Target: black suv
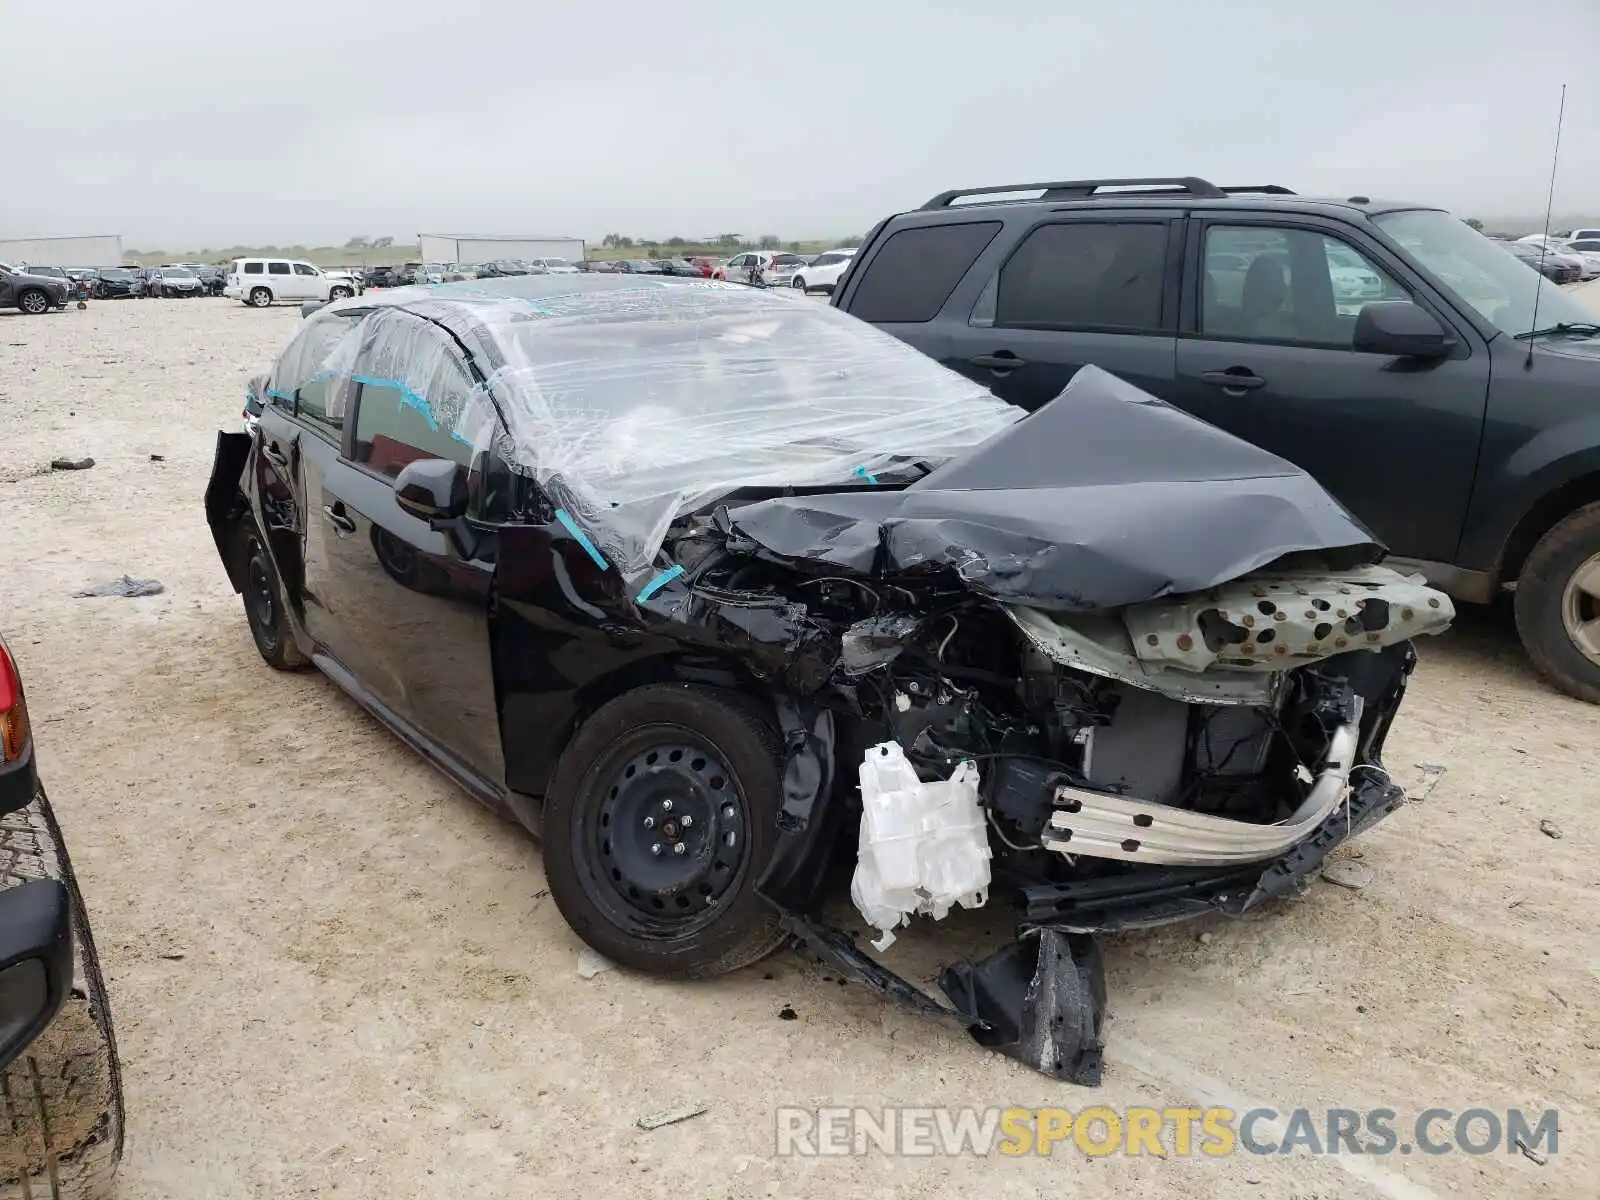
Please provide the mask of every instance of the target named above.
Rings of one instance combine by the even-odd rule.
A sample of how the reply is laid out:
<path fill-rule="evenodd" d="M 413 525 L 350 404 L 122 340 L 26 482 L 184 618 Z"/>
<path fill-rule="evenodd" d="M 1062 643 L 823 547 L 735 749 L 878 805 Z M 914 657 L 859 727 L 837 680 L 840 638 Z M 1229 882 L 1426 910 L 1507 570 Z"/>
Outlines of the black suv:
<path fill-rule="evenodd" d="M 950 191 L 874 227 L 831 303 L 879 326 L 1021 407 L 1035 409 L 1059 394 L 1079 368 L 1091 363 L 1307 469 L 1410 565 L 1459 599 L 1485 603 L 1514 583 L 1517 628 L 1534 663 L 1563 691 L 1600 703 L 1600 327 L 1595 313 L 1446 211 L 1355 196 L 1340 200 L 1302 198 L 1277 185 L 1229 188 L 1188 178 L 1065 181 Z"/>

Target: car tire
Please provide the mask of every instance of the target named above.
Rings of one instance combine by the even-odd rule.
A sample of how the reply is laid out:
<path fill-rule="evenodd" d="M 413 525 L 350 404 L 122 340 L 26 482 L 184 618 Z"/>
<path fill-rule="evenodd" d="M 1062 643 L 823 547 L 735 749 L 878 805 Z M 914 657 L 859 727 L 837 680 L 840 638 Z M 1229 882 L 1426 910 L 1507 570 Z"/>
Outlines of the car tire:
<path fill-rule="evenodd" d="M 19 293 L 16 299 L 16 306 L 21 312 L 31 315 L 41 315 L 47 313 L 52 306 L 49 296 L 44 290 L 36 288 L 29 288 Z"/>
<path fill-rule="evenodd" d="M 1515 599 L 1515 618 L 1520 639 L 1537 669 L 1561 691 L 1591 703 L 1600 703 L 1600 502 L 1578 509 L 1547 532 L 1533 548 L 1518 578 Z"/>
<path fill-rule="evenodd" d="M 75 963 L 74 984 L 58 1016 L 0 1075 L 0 1119 L 4 1124 L 5 1151 L 0 1154 L 0 1200 L 97 1200 L 110 1194 L 114 1174 L 122 1155 L 125 1118 L 120 1064 L 105 984 L 82 897 L 54 814 L 41 787 L 31 803 L 0 820 L 0 887 L 11 887 L 46 877 L 62 881 L 70 897 Z"/>
<path fill-rule="evenodd" d="M 546 794 L 543 831 L 545 871 L 552 898 L 569 925 L 592 948 L 623 967 L 674 978 L 705 978 L 729 972 L 764 958 L 786 940 L 775 908 L 755 891 L 775 849 L 781 798 L 779 736 L 752 701 L 736 693 L 671 683 L 642 687 L 609 701 L 582 723 L 560 757 Z"/>
<path fill-rule="evenodd" d="M 264 287 L 256 287 L 249 292 L 247 302 L 250 306 L 259 308 L 269 306 L 273 299 L 271 291 Z"/>
<path fill-rule="evenodd" d="M 248 626 L 262 659 L 275 670 L 294 671 L 303 669 L 310 662 L 296 642 L 277 569 L 253 520 L 246 518 L 237 528 L 235 545 L 244 585 L 242 596 Z"/>
<path fill-rule="evenodd" d="M 805 282 L 803 278 L 796 276 L 792 282 L 792 287 L 803 292 L 807 290 Z"/>
<path fill-rule="evenodd" d="M 340 300 L 351 297 L 353 293 L 348 287 L 336 286 L 330 289 L 329 296 L 330 301 Z"/>

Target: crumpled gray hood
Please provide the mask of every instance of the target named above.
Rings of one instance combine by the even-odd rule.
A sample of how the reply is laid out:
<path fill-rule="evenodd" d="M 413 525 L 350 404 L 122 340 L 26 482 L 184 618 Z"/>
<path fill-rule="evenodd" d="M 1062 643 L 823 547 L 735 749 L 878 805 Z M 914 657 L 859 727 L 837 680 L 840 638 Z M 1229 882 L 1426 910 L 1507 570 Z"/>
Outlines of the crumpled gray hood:
<path fill-rule="evenodd" d="M 725 526 L 774 554 L 867 575 L 953 567 L 973 589 L 1002 601 L 1061 611 L 1110 608 L 1207 589 L 1296 552 L 1321 552 L 1343 566 L 1377 562 L 1385 552 L 1368 531 L 1303 470 L 1173 407 L 1100 369 L 1086 365 L 1053 402 L 901 491 L 862 489 L 768 500 L 728 509 Z"/>

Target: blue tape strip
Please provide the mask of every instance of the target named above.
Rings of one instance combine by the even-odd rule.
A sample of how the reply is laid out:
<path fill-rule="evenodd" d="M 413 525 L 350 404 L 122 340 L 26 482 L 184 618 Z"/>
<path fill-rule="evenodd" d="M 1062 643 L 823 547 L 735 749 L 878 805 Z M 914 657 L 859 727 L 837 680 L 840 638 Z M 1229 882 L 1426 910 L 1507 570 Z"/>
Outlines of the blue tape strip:
<path fill-rule="evenodd" d="M 268 397 L 292 402 L 295 398 L 291 393 L 287 393 L 277 389 L 268 388 L 265 393 Z"/>
<path fill-rule="evenodd" d="M 591 558 L 602 570 L 609 569 L 609 565 L 598 549 L 587 535 L 564 509 L 557 509 L 555 513 L 556 518 L 578 542 Z"/>
<path fill-rule="evenodd" d="M 636 596 L 636 602 L 643 603 L 674 579 L 684 574 L 685 568 L 680 563 L 656 575 Z"/>
<path fill-rule="evenodd" d="M 871 485 L 877 485 L 878 481 L 872 473 L 868 472 L 864 465 L 856 468 L 854 473 L 862 477 Z"/>

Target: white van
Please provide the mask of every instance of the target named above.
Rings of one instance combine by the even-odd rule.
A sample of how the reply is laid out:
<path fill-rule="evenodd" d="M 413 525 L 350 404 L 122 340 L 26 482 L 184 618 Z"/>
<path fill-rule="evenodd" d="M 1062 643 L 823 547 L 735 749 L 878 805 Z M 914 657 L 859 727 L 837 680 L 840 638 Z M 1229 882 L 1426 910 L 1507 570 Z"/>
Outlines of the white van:
<path fill-rule="evenodd" d="M 264 258 L 243 258 L 233 260 L 223 294 L 253 307 L 265 307 L 277 301 L 335 300 L 355 295 L 355 285 L 345 276 L 332 276 L 307 261 Z"/>

